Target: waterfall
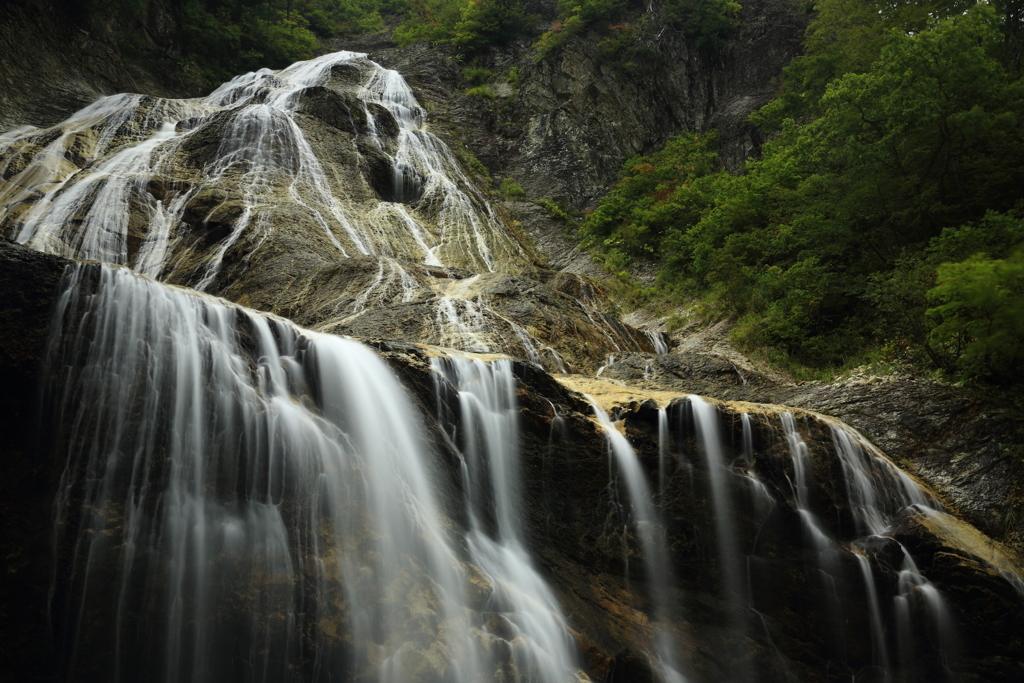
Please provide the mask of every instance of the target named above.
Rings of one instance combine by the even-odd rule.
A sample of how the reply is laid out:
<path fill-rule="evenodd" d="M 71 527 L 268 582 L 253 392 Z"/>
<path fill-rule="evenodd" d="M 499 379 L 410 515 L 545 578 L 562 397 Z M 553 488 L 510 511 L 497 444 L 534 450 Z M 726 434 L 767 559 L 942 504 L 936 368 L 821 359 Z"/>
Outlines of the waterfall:
<path fill-rule="evenodd" d="M 56 306 L 43 370 L 41 454 L 60 465 L 53 505 L 49 605 L 59 666 L 65 680 L 418 683 L 565 683 L 599 677 L 621 683 L 636 650 L 659 683 L 845 678 L 860 681 L 957 680 L 966 639 L 958 624 L 964 613 L 905 529 L 921 520 L 955 533 L 939 503 L 853 429 L 831 418 L 782 408 L 659 395 L 654 403 L 621 384 L 615 423 L 593 398 L 591 408 L 534 366 L 566 373 L 581 356 L 600 375 L 649 340 L 658 355 L 670 352 L 665 334 L 635 335 L 598 309 L 598 292 L 581 279 L 576 301 L 538 275 L 529 251 L 501 219 L 463 160 L 430 131 L 427 114 L 402 76 L 354 52 L 337 52 L 275 71 L 265 69 L 237 77 L 203 98 L 179 101 L 138 95 L 106 96 L 49 130 L 26 128 L 0 135 L 0 231 L 36 250 L 103 263 L 69 265 Z M 327 313 L 305 319 L 307 297 L 286 310 L 318 331 L 214 297 L 216 292 L 244 302 L 253 272 L 261 288 L 319 293 Z M 392 307 L 408 314 L 371 331 L 412 327 L 419 346 L 377 353 L 354 339 L 324 334 Z M 991 566 L 1023 596 L 1012 558 L 1000 556 Z M 654 381 L 669 358 L 647 362 L 643 379 Z M 534 317 L 531 296 L 564 318 Z M 547 436 L 540 455 L 522 444 Z M 608 617 L 607 633 L 588 622 Z"/>
<path fill-rule="evenodd" d="M 325 264 L 363 255 L 377 258 L 393 277 L 372 279 L 350 305 L 348 321 L 366 312 L 365 302 L 404 303 L 424 294 L 412 264 L 469 269 L 478 272 L 516 272 L 533 267 L 530 258 L 444 143 L 427 129 L 425 112 L 400 74 L 371 62 L 364 54 L 342 51 L 299 63 L 277 72 L 265 69 L 232 79 L 207 97 L 178 101 L 135 95 L 104 97 L 53 129 L 14 131 L 0 143 L 0 205 L 6 206 L 0 229 L 19 242 L 46 252 L 128 266 L 152 277 L 206 291 L 222 292 L 262 258 L 280 251 L 291 225 L 302 227 L 302 238 Z M 510 329 L 497 348 L 517 352 L 522 346 L 540 362 L 543 343 L 466 292 L 437 292 L 435 306 L 446 345 L 474 350 L 480 344 L 458 338 L 481 317 Z M 348 145 L 356 162 L 344 178 L 321 162 L 320 156 L 334 154 L 307 124 L 306 102 L 325 93 L 351 93 L 348 100 L 337 94 L 328 116 L 337 118 L 347 108 L 336 145 Z M 381 160 L 391 168 L 392 188 L 372 188 L 359 169 Z M 554 369 L 565 369 L 554 349 L 549 361 Z"/>
<path fill-rule="evenodd" d="M 726 462 L 724 445 L 720 436 L 718 411 L 713 405 L 697 396 L 689 396 L 696 432 L 706 462 L 714 517 L 722 592 L 729 607 L 729 619 L 738 637 L 743 638 L 746 630 L 746 611 L 749 601 L 745 588 L 747 584 L 742 575 L 742 570 L 746 564 L 741 555 L 736 534 L 736 524 L 733 518 L 734 503 L 729 495 L 727 478 L 733 475 Z M 743 661 L 739 660 L 731 665 L 731 675 L 737 679 L 751 680 L 751 673 L 743 670 Z"/>
<path fill-rule="evenodd" d="M 503 260 L 526 258 L 522 247 L 512 238 L 444 144 L 424 128 L 426 116 L 400 75 L 352 52 L 337 52 L 275 72 L 265 69 L 227 82 L 207 97 L 179 102 L 125 94 L 102 99 L 57 127 L 60 135 L 43 145 L 47 135 L 33 129 L 5 140 L 5 152 L 41 147 L 25 170 L 12 176 L 0 199 L 14 208 L 16 241 L 65 255 L 130 265 L 156 276 L 169 272 L 189 248 L 177 234 L 190 207 L 212 188 L 228 188 L 239 196 L 242 209 L 228 219 L 229 226 L 204 267 L 184 280 L 200 290 L 210 287 L 220 272 L 225 254 L 242 239 L 251 255 L 269 237 L 276 215 L 273 205 L 285 201 L 312 220 L 341 259 L 355 254 L 391 255 L 405 232 L 415 245 L 410 261 L 493 270 L 499 253 Z M 359 92 L 371 134 L 383 149 L 368 103 L 380 105 L 399 123 L 397 149 L 391 157 L 398 195 L 358 209 L 351 194 L 325 172 L 297 116 L 308 89 L 328 83 L 338 66 L 352 66 L 366 76 Z M 197 170 L 199 178 L 182 178 L 168 200 L 149 193 L 149 183 L 181 175 L 180 164 L 213 132 L 217 147 L 212 159 Z M 134 202 L 150 224 L 158 219 L 164 230 L 149 229 L 142 241 L 143 256 L 129 253 Z M 396 202 L 408 202 L 401 189 L 409 184 L 411 172 L 424 184 L 413 193 L 423 206 L 412 212 Z M 225 205 L 223 199 L 199 218 L 208 223 Z M 378 220 L 356 221 L 354 212 L 368 213 L 378 206 Z M 388 234 L 373 230 L 387 224 Z"/>
<path fill-rule="evenodd" d="M 668 545 L 664 530 L 664 524 L 653 505 L 650 487 L 635 452 L 626 437 L 617 430 L 603 408 L 594 400 L 588 397 L 598 422 L 608 441 L 609 457 L 614 459 L 618 471 L 625 480 L 635 532 L 640 537 L 648 584 L 652 618 L 662 623 L 654 625 L 654 651 L 656 668 L 667 683 L 684 683 L 686 679 L 681 672 L 675 645 L 666 628 L 672 602 L 673 573 L 668 555 Z"/>
<path fill-rule="evenodd" d="M 450 442 L 458 443 L 469 528 L 466 538 L 472 563 L 480 570 L 491 589 L 486 605 L 492 621 L 484 627 L 494 638 L 507 642 L 512 652 L 516 680 L 556 683 L 571 680 L 578 668 L 575 651 L 557 601 L 532 563 L 524 533 L 518 438 L 518 415 L 515 396 L 516 382 L 509 359 L 485 363 L 481 360 L 453 356 L 433 359 L 441 425 L 446 425 Z"/>
<path fill-rule="evenodd" d="M 661 355 L 669 353 L 669 348 L 666 339 L 666 335 L 661 332 L 648 332 L 647 335 L 653 345 L 656 354 Z"/>
<path fill-rule="evenodd" d="M 427 666 L 443 679 L 472 683 L 491 677 L 501 661 L 492 654 L 503 627 L 481 642 L 482 621 L 503 618 L 524 680 L 566 681 L 576 666 L 558 604 L 524 550 L 513 483 L 515 450 L 511 375 L 505 366 L 491 376 L 505 393 L 462 395 L 484 403 L 464 421 L 484 439 L 470 451 L 496 468 L 497 532 L 489 535 L 475 520 L 467 534 L 468 558 L 462 557 L 435 493 L 441 473 L 432 470 L 420 422 L 390 369 L 369 349 L 353 341 L 303 331 L 286 322 L 213 299 L 168 288 L 124 269 L 76 265 L 69 269 L 53 329 L 48 367 L 53 448 L 68 455 L 55 503 L 54 551 L 58 559 L 51 598 L 69 679 L 107 670 L 110 680 L 219 681 L 337 680 L 338 676 L 402 682 Z M 494 591 L 482 613 L 467 594 L 467 558 L 487 577 Z M 471 487 L 467 505 L 476 509 Z"/>

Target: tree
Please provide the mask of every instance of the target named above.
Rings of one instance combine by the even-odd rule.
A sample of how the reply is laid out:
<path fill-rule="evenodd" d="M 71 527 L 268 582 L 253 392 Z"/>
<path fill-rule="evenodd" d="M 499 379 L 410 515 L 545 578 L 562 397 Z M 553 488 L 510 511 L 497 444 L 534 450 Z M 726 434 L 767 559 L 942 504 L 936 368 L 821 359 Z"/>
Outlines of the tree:
<path fill-rule="evenodd" d="M 960 370 L 966 377 L 985 379 L 999 383 L 1024 382 L 1024 249 L 1019 249 L 1006 259 L 993 259 L 981 253 L 961 262 L 944 264 L 938 267 L 938 285 L 929 291 L 928 298 L 939 305 L 928 310 L 928 315 L 939 322 L 930 335 L 932 342 L 955 356 Z"/>

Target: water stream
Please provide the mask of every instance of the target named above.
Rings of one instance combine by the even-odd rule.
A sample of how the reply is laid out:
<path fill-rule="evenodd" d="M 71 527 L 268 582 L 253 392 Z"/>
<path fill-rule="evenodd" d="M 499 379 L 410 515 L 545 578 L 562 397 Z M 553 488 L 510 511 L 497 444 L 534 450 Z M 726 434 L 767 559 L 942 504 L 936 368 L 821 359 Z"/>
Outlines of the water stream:
<path fill-rule="evenodd" d="M 55 503 L 54 550 L 65 561 L 53 581 L 52 608 L 63 620 L 70 680 L 96 669 L 109 671 L 111 680 L 220 681 L 332 680 L 342 671 L 357 676 L 373 670 L 380 681 L 403 681 L 428 657 L 454 681 L 480 681 L 491 664 L 480 656 L 472 625 L 478 618 L 466 602 L 464 569 L 436 500 L 437 473 L 432 471 L 418 419 L 391 370 L 368 348 L 350 340 L 302 331 L 283 321 L 149 281 L 123 269 L 101 268 L 95 284 L 93 268 L 71 267 L 50 350 L 50 399 L 58 448 L 70 454 Z"/>
<path fill-rule="evenodd" d="M 338 52 L 274 72 L 267 69 L 237 77 L 204 98 L 176 101 L 129 94 L 103 98 L 52 129 L 21 129 L 0 136 L 0 230 L 36 250 L 105 263 L 69 265 L 55 312 L 44 371 L 44 442 L 63 468 L 54 500 L 49 608 L 65 680 L 196 682 L 376 681 L 380 683 L 556 683 L 588 680 L 587 668 L 620 683 L 611 661 L 626 648 L 642 652 L 659 682 L 802 680 L 788 652 L 790 604 L 780 608 L 758 575 L 785 576 L 795 601 L 814 600 L 806 616 L 828 664 L 852 681 L 956 680 L 962 640 L 952 606 L 893 535 L 899 521 L 915 515 L 944 524 L 939 504 L 857 432 L 827 417 L 752 406 L 730 410 L 693 395 L 651 412 L 647 461 L 594 399 L 595 427 L 567 397 L 547 401 L 543 458 L 527 467 L 514 360 L 442 350 L 414 351 L 409 373 L 429 373 L 436 413 L 426 415 L 382 356 L 352 339 L 318 333 L 211 296 L 279 250 L 282 226 L 296 225 L 327 265 L 365 256 L 367 285 L 343 301 L 346 322 L 384 307 L 431 301 L 422 329 L 445 346 L 481 353 L 512 351 L 523 361 L 563 372 L 573 367 L 528 324 L 480 294 L 497 271 L 528 267 L 530 258 L 451 151 L 428 130 L 426 114 L 401 76 L 354 52 Z M 626 570 L 585 596 L 543 564 L 529 508 L 564 495 L 547 482 L 527 482 L 583 457 L 590 437 L 607 446 L 608 496 L 544 509 L 550 533 L 605 505 Z M 308 120 L 304 107 L 325 93 L 351 130 L 351 155 L 367 165 L 385 159 L 387 172 L 345 183 L 321 158 L 324 133 Z M 631 342 L 614 323 L 581 300 L 575 303 L 609 350 L 626 354 Z M 584 604 L 594 603 L 621 620 L 598 656 Z M 697 557 L 714 570 L 707 581 L 679 569 Z M 694 623 L 681 607 L 688 592 L 704 591 Z M 808 421 L 820 426 L 829 443 L 811 448 Z M 629 563 L 640 556 L 643 585 L 632 586 Z M 670 353 L 664 334 L 650 334 L 656 354 Z M 616 590 L 641 598 L 625 609 Z M 799 559 L 779 573 L 786 552 Z M 616 363 L 610 352 L 597 375 Z"/>

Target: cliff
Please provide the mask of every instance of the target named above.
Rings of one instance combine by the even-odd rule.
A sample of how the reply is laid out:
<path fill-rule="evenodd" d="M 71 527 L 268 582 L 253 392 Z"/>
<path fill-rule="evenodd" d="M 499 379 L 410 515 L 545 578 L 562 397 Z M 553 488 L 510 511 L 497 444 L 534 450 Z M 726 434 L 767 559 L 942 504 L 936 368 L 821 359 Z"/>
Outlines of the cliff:
<path fill-rule="evenodd" d="M 1016 680 L 1024 650 L 1024 588 L 1021 557 L 1001 543 L 1013 469 L 1004 452 L 1013 430 L 994 399 L 915 378 L 862 378 L 832 385 L 787 383 L 695 333 L 667 350 L 663 334 L 647 335 L 623 321 L 587 261 L 532 204 L 499 200 L 494 186 L 512 177 L 532 196 L 559 199 L 577 209 L 593 204 L 626 156 L 655 148 L 679 130 L 720 129 L 726 164 L 735 167 L 764 142 L 745 117 L 774 93 L 773 79 L 797 49 L 805 17 L 785 2 L 750 2 L 741 29 L 717 52 L 695 50 L 670 31 L 653 44 L 649 62 L 615 64 L 584 39 L 569 44 L 556 59 L 534 64 L 523 43 L 490 53 L 485 62 L 497 75 L 518 68 L 519 86 L 501 88 L 493 102 L 469 97 L 458 59 L 420 44 L 398 49 L 383 34 L 344 44 L 371 54 L 332 54 L 282 70 L 246 74 L 201 99 L 179 100 L 127 70 L 112 51 L 109 62 L 71 51 L 72 14 L 54 15 L 36 67 L 15 47 L 2 120 L 40 125 L 0 138 L 0 230 L 24 246 L 0 239 L 0 375 L 4 378 L 0 452 L 4 468 L 2 548 L 8 564 L 0 600 L 7 678 L 14 680 L 200 680 L 612 681 Z M 146 49 L 169 50 L 161 3 L 152 2 Z M 5 30 L 35 31 L 39 9 L 18 3 Z M 65 94 L 43 101 L 27 85 L 38 70 L 43 86 Z M 86 42 L 115 49 L 120 26 Z M 147 94 L 107 96 L 79 109 L 85 100 L 127 87 Z"/>

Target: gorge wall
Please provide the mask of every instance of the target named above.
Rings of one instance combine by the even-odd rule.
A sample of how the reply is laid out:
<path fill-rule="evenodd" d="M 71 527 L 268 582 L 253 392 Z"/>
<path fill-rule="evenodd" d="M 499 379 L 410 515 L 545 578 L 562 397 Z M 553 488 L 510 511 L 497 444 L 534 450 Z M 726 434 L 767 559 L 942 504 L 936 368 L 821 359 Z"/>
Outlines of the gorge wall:
<path fill-rule="evenodd" d="M 0 33 L 0 59 L 4 66 L 0 91 L 0 130 L 5 132 L 21 125 L 46 126 L 53 125 L 99 97 L 124 92 L 144 92 L 152 94 L 183 96 L 198 95 L 201 85 L 176 68 L 180 55 L 173 5 L 165 0 L 146 0 L 133 4 L 137 11 L 126 12 L 114 2 L 87 3 L 74 0 L 10 0 L 4 4 Z"/>
<path fill-rule="evenodd" d="M 487 183 L 513 176 L 531 193 L 584 206 L 600 194 L 625 155 L 650 149 L 681 128 L 721 127 L 731 165 L 761 144 L 744 115 L 772 94 L 771 77 L 796 49 L 802 20 L 787 4 L 747 3 L 742 32 L 717 56 L 690 51 L 680 36 L 665 37 L 656 62 L 624 75 L 576 43 L 557 62 L 529 65 L 520 46 L 495 55 L 494 69 L 521 64 L 521 89 L 490 104 L 467 98 L 458 62 L 418 45 L 399 51 L 378 36 L 352 45 L 372 53 L 339 52 L 282 70 L 243 74 L 202 99 L 112 94 L 53 126 L 57 110 L 20 106 L 39 126 L 0 138 L 0 232 L 0 275 L 4 490 L 3 676 L 12 680 L 460 681 L 1017 681 L 1024 658 L 1024 587 L 1020 557 L 947 511 L 997 534 L 1010 464 L 1001 459 L 1002 425 L 986 401 L 917 380 L 800 387 L 778 382 L 713 351 L 674 348 L 623 323 L 599 285 L 543 250 L 558 240 L 523 207 L 495 202 Z M 856 431 L 815 410 L 847 419 L 937 487 L 937 494 L 907 476 Z M 487 164 L 487 178 L 463 149 Z"/>

